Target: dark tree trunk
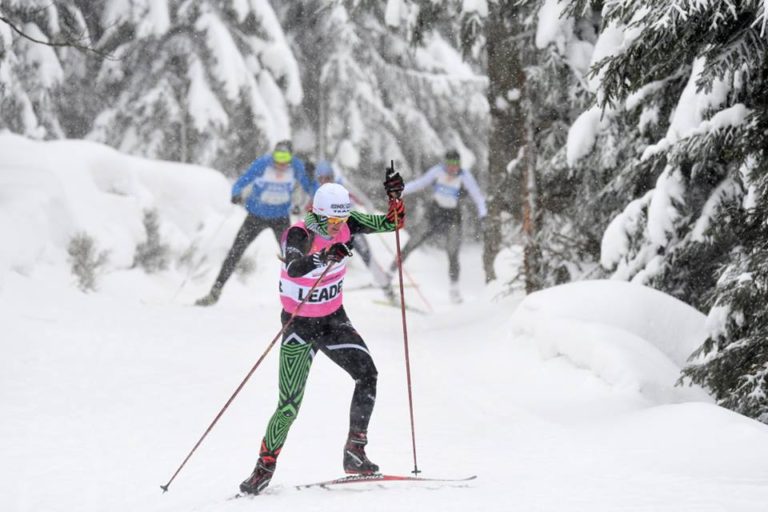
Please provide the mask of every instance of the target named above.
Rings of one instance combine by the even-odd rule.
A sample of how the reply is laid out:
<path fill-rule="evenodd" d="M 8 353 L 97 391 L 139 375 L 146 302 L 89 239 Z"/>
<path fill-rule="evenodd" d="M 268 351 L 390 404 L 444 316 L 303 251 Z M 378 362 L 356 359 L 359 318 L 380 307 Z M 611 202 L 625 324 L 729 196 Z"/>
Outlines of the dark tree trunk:
<path fill-rule="evenodd" d="M 515 22 L 517 7 L 489 3 L 489 14 L 486 26 L 486 44 L 489 85 L 488 92 L 491 120 L 489 151 L 488 215 L 484 228 L 485 232 L 483 262 L 487 282 L 496 279 L 493 263 L 501 248 L 502 238 L 502 213 L 507 212 L 518 222 L 522 221 L 523 196 L 520 192 L 522 183 L 519 169 L 507 174 L 507 164 L 516 157 L 525 143 L 525 116 L 522 101 L 525 84 L 525 78 L 515 36 L 520 32 L 520 24 Z"/>

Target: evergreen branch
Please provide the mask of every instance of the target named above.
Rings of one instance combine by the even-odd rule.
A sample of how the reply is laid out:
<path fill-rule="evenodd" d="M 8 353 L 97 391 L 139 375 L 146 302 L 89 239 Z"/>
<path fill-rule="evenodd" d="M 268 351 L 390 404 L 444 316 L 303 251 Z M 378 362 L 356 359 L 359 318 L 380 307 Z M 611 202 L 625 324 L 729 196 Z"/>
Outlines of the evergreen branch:
<path fill-rule="evenodd" d="M 76 40 L 52 41 L 44 41 L 31 36 L 22 30 L 10 20 L 4 16 L 0 15 L 0 20 L 8 25 L 11 29 L 22 37 L 32 42 L 52 47 L 70 47 L 85 52 L 91 52 L 104 59 L 109 60 L 119 60 L 118 58 L 110 54 L 105 53 L 91 46 L 85 45 L 80 43 Z"/>
<path fill-rule="evenodd" d="M 722 79 L 735 69 L 749 74 L 758 75 L 764 64 L 768 50 L 768 44 L 755 28 L 744 28 L 734 31 L 734 36 L 723 45 L 714 44 L 704 54 L 707 60 L 707 66 L 696 84 L 706 92 L 710 92 L 715 78 Z M 748 77 L 745 81 L 749 82 Z"/>
<path fill-rule="evenodd" d="M 468 77 L 458 76 L 445 73 L 436 73 L 405 68 L 388 62 L 377 52 L 370 52 L 370 55 L 375 63 L 385 70 L 390 71 L 402 77 L 412 77 L 427 81 L 442 81 L 473 84 L 476 83 L 486 87 L 488 83 L 488 76 L 476 75 Z"/>
<path fill-rule="evenodd" d="M 597 1 L 593 0 L 570 0 L 570 2 L 565 5 L 563 13 L 566 16 L 570 16 L 574 17 L 579 16 L 586 16 L 590 8 L 596 8 Z"/>

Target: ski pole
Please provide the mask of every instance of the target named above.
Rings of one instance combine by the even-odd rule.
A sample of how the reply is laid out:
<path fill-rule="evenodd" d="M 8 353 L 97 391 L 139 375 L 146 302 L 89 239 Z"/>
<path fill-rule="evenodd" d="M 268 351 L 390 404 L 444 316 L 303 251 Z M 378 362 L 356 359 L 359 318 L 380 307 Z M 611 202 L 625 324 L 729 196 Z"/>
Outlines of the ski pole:
<path fill-rule="evenodd" d="M 242 381 L 237 387 L 233 393 L 186 457 L 167 483 L 160 486 L 164 493 L 167 492 L 170 485 L 206 437 L 242 389 L 246 383 L 270 351 L 277 341 L 284 333 L 291 324 L 303 306 L 330 269 L 335 263 L 331 262 L 325 268 L 308 292 L 295 311 L 273 339 Z"/>
<path fill-rule="evenodd" d="M 407 382 L 411 430 L 412 438 L 412 445 L 414 468 L 413 472 L 416 476 L 420 472 L 417 465 L 414 413 L 413 404 L 412 385 L 410 367 L 407 325 L 402 263 L 401 259 L 400 244 L 399 221 L 397 212 L 397 208 L 394 209 L 395 217 L 396 259 L 398 269 L 401 309 L 405 356 Z M 389 199 L 390 203 L 403 200 L 391 197 Z M 394 162 L 392 159 L 390 169 L 394 175 Z"/>

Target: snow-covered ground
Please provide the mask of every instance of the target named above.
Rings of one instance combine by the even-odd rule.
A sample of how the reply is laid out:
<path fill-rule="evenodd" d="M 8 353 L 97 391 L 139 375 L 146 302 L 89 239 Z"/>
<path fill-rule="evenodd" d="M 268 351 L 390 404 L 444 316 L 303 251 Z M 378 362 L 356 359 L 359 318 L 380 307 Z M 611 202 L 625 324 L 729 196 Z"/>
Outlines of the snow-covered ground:
<path fill-rule="evenodd" d="M 702 340 L 704 317 L 685 305 L 656 291 L 623 282 L 584 282 L 551 289 L 527 297 L 499 297 L 497 286 L 484 287 L 478 246 L 466 246 L 462 256 L 465 303 L 457 307 L 448 301 L 447 260 L 440 250 L 427 248 L 414 253 L 406 266 L 435 312 L 408 315 L 418 463 L 425 476 L 458 477 L 477 474 L 479 479 L 461 484 L 364 484 L 334 489 L 294 490 L 293 485 L 339 476 L 353 382 L 322 355 L 316 359 L 300 416 L 293 427 L 268 494 L 253 499 L 227 501 L 252 468 L 266 423 L 277 401 L 277 348 L 270 354 L 165 495 L 160 490 L 279 329 L 277 244 L 270 233 L 263 233 L 248 251 L 258 265 L 247 281 L 233 277 L 216 307 L 198 308 L 189 305 L 206 292 L 244 214 L 227 202 L 228 184 L 219 174 L 202 168 L 130 158 L 101 146 L 80 142 L 37 143 L 0 135 L 0 469 L 0 509 L 14 511 L 89 511 L 354 510 L 379 511 L 405 510 L 759 512 L 768 504 L 768 427 L 716 406 L 701 389 L 673 386 L 686 355 Z M 369 454 L 386 472 L 407 474 L 413 468 L 400 310 L 375 303 L 377 290 L 351 290 L 371 281 L 360 261 L 353 261 L 344 298 L 350 317 L 371 348 L 379 370 L 379 394 L 369 434 Z M 142 210 L 157 209 L 163 237 L 176 257 L 195 243 L 199 266 L 170 268 L 153 276 L 131 267 L 135 245 L 143 240 Z M 65 256 L 68 239 L 81 230 L 112 254 L 95 294 L 77 290 Z M 394 236 L 369 239 L 377 259 L 388 264 Z M 510 248 L 496 263 L 503 275 L 512 274 L 520 252 Z M 410 286 L 407 290 L 412 305 L 426 308 Z"/>

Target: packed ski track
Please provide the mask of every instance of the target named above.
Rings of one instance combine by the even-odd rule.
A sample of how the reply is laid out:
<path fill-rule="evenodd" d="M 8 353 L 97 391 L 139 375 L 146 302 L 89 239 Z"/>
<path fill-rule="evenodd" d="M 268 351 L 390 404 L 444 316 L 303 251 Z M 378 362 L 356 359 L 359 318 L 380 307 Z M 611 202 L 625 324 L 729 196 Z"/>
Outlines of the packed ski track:
<path fill-rule="evenodd" d="M 768 497 L 765 483 L 766 427 L 712 405 L 706 397 L 692 393 L 688 403 L 656 404 L 627 385 L 618 385 L 563 356 L 543 357 L 533 346 L 513 341 L 510 319 L 522 297 L 499 298 L 493 287 L 485 288 L 479 268 L 480 248 L 472 245 L 463 254 L 465 304 L 450 304 L 442 251 L 430 248 L 414 255 L 409 267 L 436 313 L 409 316 L 418 467 L 424 476 L 455 478 L 478 474 L 471 482 L 389 482 L 297 490 L 296 486 L 341 476 L 341 450 L 345 437 L 351 380 L 326 359 L 318 357 L 312 371 L 303 409 L 290 435 L 271 486 L 263 496 L 229 501 L 254 464 L 261 436 L 276 399 L 276 354 L 270 355 L 164 495 L 160 490 L 279 328 L 273 286 L 277 270 L 276 243 L 266 234 L 256 242 L 263 257 L 256 275 L 248 283 L 233 282 L 217 305 L 206 309 L 188 306 L 205 286 L 205 279 L 187 284 L 174 301 L 170 300 L 183 275 L 149 278 L 135 270 L 106 276 L 100 293 L 85 295 L 66 285 L 68 278 L 55 273 L 32 280 L 18 275 L 8 279 L 2 297 L 5 331 L 2 400 L 5 412 L 0 439 L 5 460 L 1 490 L 8 511 L 151 511 L 288 510 L 536 510 L 759 511 Z M 370 456 L 388 473 L 408 475 L 413 467 L 399 309 L 376 305 L 378 289 L 365 289 L 347 293 L 348 312 L 371 347 L 380 371 L 379 394 L 370 432 Z M 367 281 L 363 265 L 352 266 L 349 287 Z M 518 253 L 510 250 L 508 264 Z"/>

